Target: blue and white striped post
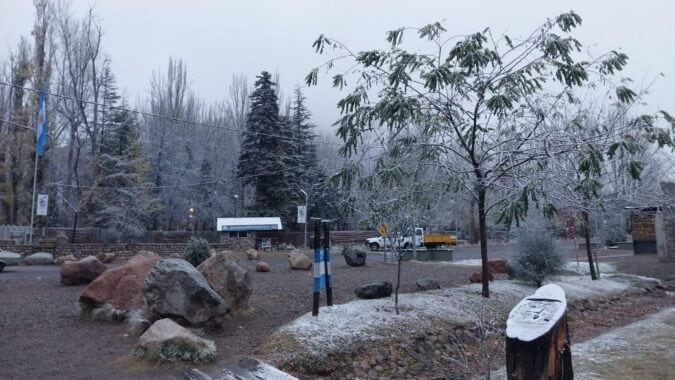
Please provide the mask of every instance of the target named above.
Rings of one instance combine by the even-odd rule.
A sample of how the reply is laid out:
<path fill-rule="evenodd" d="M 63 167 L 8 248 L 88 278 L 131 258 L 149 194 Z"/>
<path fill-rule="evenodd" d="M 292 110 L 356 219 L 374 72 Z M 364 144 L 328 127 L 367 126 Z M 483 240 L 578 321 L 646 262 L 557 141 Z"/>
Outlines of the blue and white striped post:
<path fill-rule="evenodd" d="M 313 267 L 314 273 L 313 302 L 312 315 L 317 316 L 319 311 L 320 293 L 322 288 L 326 287 L 327 303 L 328 307 L 333 305 L 332 294 L 332 286 L 329 243 L 330 241 L 329 236 L 328 221 L 315 220 L 314 227 L 314 256 Z M 323 226 L 324 237 L 322 245 L 321 236 L 321 224 Z"/>
<path fill-rule="evenodd" d="M 313 302 L 312 315 L 318 317 L 320 297 L 320 291 L 322 287 L 322 281 L 326 279 L 320 275 L 324 269 L 324 265 L 321 265 L 322 262 L 323 250 L 321 246 L 321 235 L 320 220 L 314 220 L 314 263 L 313 267 L 314 271 L 314 283 Z"/>

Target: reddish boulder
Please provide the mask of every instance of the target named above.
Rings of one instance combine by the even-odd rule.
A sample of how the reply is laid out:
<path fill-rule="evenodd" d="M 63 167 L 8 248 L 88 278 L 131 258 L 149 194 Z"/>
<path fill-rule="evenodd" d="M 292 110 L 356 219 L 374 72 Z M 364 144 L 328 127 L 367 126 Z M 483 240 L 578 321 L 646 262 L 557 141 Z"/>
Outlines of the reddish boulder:
<path fill-rule="evenodd" d="M 114 253 L 101 253 L 96 256 L 101 262 L 106 263 L 112 263 L 116 258 L 118 254 L 117 252 L 112 252 Z"/>
<path fill-rule="evenodd" d="M 94 256 L 88 256 L 79 261 L 65 261 L 60 268 L 60 282 L 64 285 L 72 285 L 87 284 L 91 282 L 107 270 L 106 266 Z"/>
<path fill-rule="evenodd" d="M 507 260 L 503 258 L 498 258 L 494 259 L 489 259 L 488 262 L 488 269 L 493 273 L 507 273 Z"/>
<path fill-rule="evenodd" d="M 470 283 L 482 283 L 482 276 L 481 272 L 473 272 L 469 278 Z M 494 278 L 494 277 L 491 271 L 488 271 L 488 280 L 493 282 Z"/>
<path fill-rule="evenodd" d="M 97 307 L 104 304 L 109 304 L 115 309 L 124 311 L 128 311 L 134 303 L 135 299 L 139 294 L 146 275 L 153 265 L 161 259 L 157 254 L 150 252 L 145 252 L 137 254 L 133 257 L 125 264 L 119 267 L 109 270 L 95 280 L 84 290 L 79 299 L 81 308 L 87 308 Z"/>

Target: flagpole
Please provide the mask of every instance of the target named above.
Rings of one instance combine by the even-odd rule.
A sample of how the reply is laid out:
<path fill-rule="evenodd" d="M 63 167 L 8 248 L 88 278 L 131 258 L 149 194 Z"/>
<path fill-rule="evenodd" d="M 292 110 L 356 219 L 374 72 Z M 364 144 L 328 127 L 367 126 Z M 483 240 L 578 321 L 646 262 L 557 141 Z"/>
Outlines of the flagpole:
<path fill-rule="evenodd" d="M 29 244 L 32 244 L 33 231 L 34 221 L 35 203 L 36 195 L 37 173 L 38 161 L 39 157 L 38 155 L 38 151 L 36 148 L 35 159 L 34 172 L 33 185 L 32 202 L 31 213 L 31 217 L 29 235 Z"/>

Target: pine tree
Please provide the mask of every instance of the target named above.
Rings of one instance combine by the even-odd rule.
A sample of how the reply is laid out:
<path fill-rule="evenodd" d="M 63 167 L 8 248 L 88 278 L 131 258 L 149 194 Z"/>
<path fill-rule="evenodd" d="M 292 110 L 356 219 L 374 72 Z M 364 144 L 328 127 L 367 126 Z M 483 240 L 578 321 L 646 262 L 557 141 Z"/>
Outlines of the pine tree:
<path fill-rule="evenodd" d="M 237 177 L 245 184 L 253 188 L 255 197 L 252 207 L 247 207 L 247 213 L 254 216 L 281 216 L 285 225 L 291 221 L 298 195 L 293 193 L 297 186 L 297 157 L 291 128 L 288 120 L 282 119 L 279 114 L 279 105 L 273 82 L 269 73 L 263 71 L 255 83 L 256 88 L 250 97 L 251 106 L 246 123 L 246 128 L 237 170 Z"/>

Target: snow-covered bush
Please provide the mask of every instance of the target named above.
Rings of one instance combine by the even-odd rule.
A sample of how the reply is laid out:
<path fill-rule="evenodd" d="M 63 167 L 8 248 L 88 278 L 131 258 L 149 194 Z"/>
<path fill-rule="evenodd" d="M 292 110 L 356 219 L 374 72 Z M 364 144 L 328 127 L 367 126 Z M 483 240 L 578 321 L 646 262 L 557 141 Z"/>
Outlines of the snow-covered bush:
<path fill-rule="evenodd" d="M 186 261 L 196 267 L 204 261 L 210 257 L 210 248 L 209 244 L 205 239 L 197 238 L 192 237 L 189 241 L 186 247 L 185 255 L 184 256 Z"/>
<path fill-rule="evenodd" d="M 562 260 L 557 243 L 552 237 L 540 231 L 534 232 L 527 231 L 520 234 L 516 246 L 515 258 L 513 268 L 513 276 L 518 279 L 535 282 L 537 286 L 541 286 L 544 279 L 562 267 Z"/>
<path fill-rule="evenodd" d="M 626 241 L 626 235 L 623 229 L 619 227 L 608 228 L 605 232 L 605 244 L 608 246 L 612 246 L 618 243 Z"/>

